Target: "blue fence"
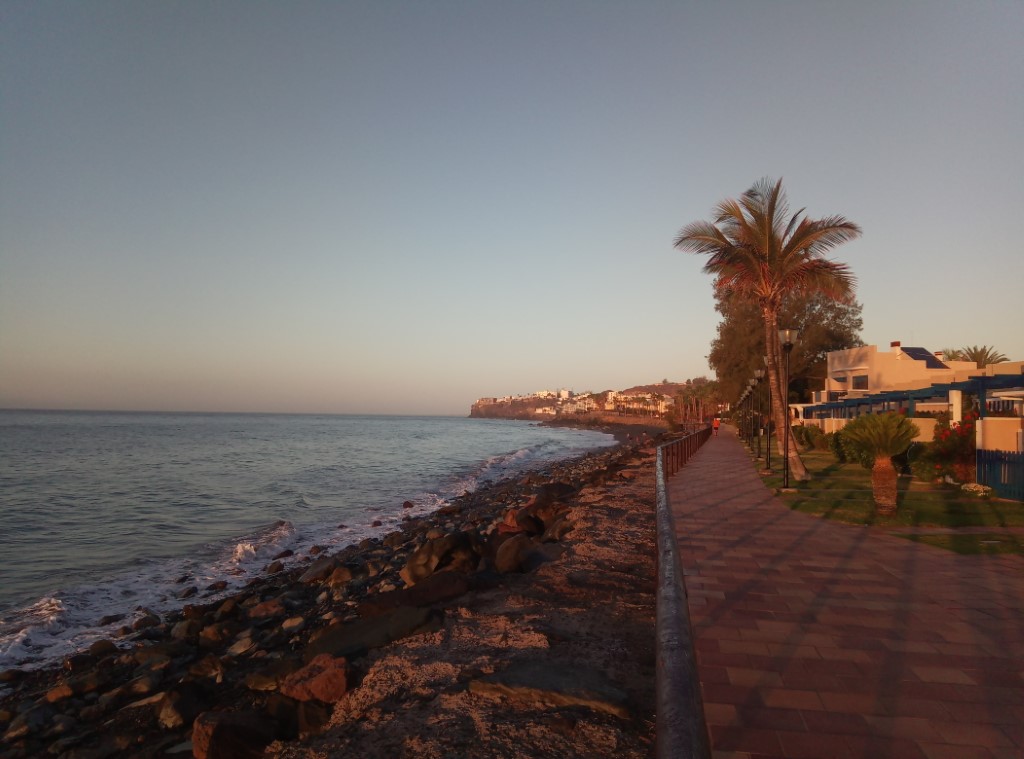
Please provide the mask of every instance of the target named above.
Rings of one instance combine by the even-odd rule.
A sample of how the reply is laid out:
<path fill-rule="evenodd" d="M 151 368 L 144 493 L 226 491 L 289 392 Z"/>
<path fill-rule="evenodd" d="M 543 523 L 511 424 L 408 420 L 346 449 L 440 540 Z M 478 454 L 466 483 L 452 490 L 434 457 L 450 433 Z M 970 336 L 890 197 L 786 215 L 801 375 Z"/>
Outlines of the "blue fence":
<path fill-rule="evenodd" d="M 998 497 L 1013 500 L 1024 501 L 1024 452 L 1014 452 L 979 450 L 977 454 L 977 482 L 990 487 Z"/>

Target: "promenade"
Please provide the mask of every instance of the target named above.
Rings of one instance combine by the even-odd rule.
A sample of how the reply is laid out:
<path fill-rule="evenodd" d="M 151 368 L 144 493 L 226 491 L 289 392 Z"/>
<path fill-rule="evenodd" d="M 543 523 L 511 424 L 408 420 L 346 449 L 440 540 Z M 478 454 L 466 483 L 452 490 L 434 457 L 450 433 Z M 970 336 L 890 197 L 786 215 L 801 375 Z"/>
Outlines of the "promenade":
<path fill-rule="evenodd" d="M 790 511 L 763 484 L 732 428 L 723 427 L 668 483 L 683 566 L 707 723 L 715 759 L 801 757 L 826 759 L 1024 759 L 1024 557 L 962 556 L 867 528 L 834 523 Z"/>

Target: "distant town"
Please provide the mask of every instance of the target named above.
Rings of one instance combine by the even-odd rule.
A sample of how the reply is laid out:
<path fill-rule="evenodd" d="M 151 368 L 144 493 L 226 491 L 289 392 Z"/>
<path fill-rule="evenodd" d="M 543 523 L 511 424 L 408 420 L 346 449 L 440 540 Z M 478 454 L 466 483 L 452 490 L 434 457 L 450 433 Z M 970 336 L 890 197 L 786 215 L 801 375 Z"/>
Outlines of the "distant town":
<path fill-rule="evenodd" d="M 621 390 L 575 392 L 567 389 L 541 390 L 525 395 L 480 398 L 471 406 L 470 417 L 540 420 L 562 417 L 602 417 L 608 415 L 618 415 L 669 418 L 705 414 L 711 405 L 711 383 L 703 378 L 682 383 L 664 382 L 648 385 L 640 385 Z M 677 408 L 677 402 L 690 404 L 692 398 L 692 409 Z M 699 392 L 706 388 L 708 392 Z"/>

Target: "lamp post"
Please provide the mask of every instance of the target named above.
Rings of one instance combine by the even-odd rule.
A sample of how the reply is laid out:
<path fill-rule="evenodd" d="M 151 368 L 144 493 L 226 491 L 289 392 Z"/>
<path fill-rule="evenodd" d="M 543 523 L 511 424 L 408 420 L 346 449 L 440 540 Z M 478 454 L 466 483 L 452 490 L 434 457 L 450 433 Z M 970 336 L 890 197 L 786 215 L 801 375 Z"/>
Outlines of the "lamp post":
<path fill-rule="evenodd" d="M 746 412 L 746 392 L 739 396 L 739 403 L 735 405 L 739 408 L 739 417 L 736 421 L 736 428 L 739 433 L 739 439 L 746 437 L 746 426 L 743 422 L 743 416 Z"/>
<path fill-rule="evenodd" d="M 771 427 L 773 419 L 772 414 L 772 399 L 770 383 L 770 378 L 769 376 L 768 397 L 768 419 L 766 433 L 766 469 L 771 470 Z M 769 365 L 769 356 L 765 355 L 763 358 L 766 369 Z"/>
<path fill-rule="evenodd" d="M 790 358 L 793 346 L 798 338 L 800 332 L 795 329 L 780 329 L 778 334 L 780 343 L 786 357 L 786 368 L 785 381 L 783 385 L 783 401 L 786 420 L 785 426 L 782 432 L 784 436 L 784 463 L 783 488 L 789 488 L 790 463 L 789 458 L 789 443 L 791 435 L 788 396 L 790 376 Z"/>
<path fill-rule="evenodd" d="M 757 435 L 758 447 L 757 458 L 762 458 L 762 453 L 761 435 L 762 429 L 762 420 L 760 402 L 760 398 L 758 395 L 757 402 L 757 424 L 755 430 Z M 754 379 L 752 382 L 753 387 L 759 386 L 764 376 L 764 371 L 759 369 L 754 372 Z"/>

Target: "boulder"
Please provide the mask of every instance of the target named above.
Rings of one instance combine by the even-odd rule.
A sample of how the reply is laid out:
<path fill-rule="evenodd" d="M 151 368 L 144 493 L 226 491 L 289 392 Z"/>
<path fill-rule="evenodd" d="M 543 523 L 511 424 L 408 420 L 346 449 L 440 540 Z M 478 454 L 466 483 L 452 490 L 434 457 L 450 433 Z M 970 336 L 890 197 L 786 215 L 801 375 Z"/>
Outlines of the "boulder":
<path fill-rule="evenodd" d="M 352 658 L 368 650 L 417 633 L 440 628 L 440 615 L 423 608 L 405 606 L 398 608 L 374 618 L 357 620 L 348 624 L 336 623 L 319 631 L 311 640 L 304 653 L 304 658 L 308 663 L 321 654 L 328 653 L 335 657 Z"/>
<path fill-rule="evenodd" d="M 286 611 L 283 601 L 279 598 L 273 598 L 255 605 L 248 610 L 248 615 L 250 619 L 260 619 L 277 617 L 285 615 Z"/>
<path fill-rule="evenodd" d="M 194 619 L 188 619 L 178 622 L 171 630 L 171 637 L 177 640 L 185 640 L 197 637 L 202 628 L 201 621 Z"/>
<path fill-rule="evenodd" d="M 275 738 L 273 724 L 263 715 L 254 711 L 222 711 L 201 713 L 194 720 L 192 733 L 193 755 L 196 759 L 257 759 L 263 756 L 264 750 Z"/>
<path fill-rule="evenodd" d="M 98 658 L 119 652 L 117 645 L 112 641 L 108 639 L 102 639 L 96 641 L 88 647 L 89 654 Z"/>
<path fill-rule="evenodd" d="M 460 571 L 471 571 L 475 568 L 479 558 L 478 541 L 475 534 L 462 531 L 445 535 L 439 538 L 428 541 L 410 556 L 405 566 L 400 571 L 400 576 L 407 585 L 411 586 L 443 567 L 448 566 Z"/>
<path fill-rule="evenodd" d="M 310 566 L 297 580 L 301 583 L 311 583 L 318 582 L 326 578 L 333 572 L 337 565 L 336 561 L 333 557 L 324 556 L 313 562 Z"/>
<path fill-rule="evenodd" d="M 509 538 L 501 543 L 494 558 L 494 568 L 500 573 L 505 574 L 520 571 L 525 557 L 533 545 L 527 534 L 520 533 Z"/>
<path fill-rule="evenodd" d="M 341 699 L 348 689 L 348 665 L 345 658 L 324 653 L 315 656 L 307 665 L 289 675 L 281 682 L 279 690 L 284 695 L 299 701 L 317 700 L 326 703 L 333 703 Z"/>
<path fill-rule="evenodd" d="M 165 692 L 156 705 L 156 714 L 158 723 L 165 729 L 175 729 L 193 722 L 200 712 L 209 707 L 209 699 L 205 691 L 194 683 L 180 683 L 172 689 Z"/>
<path fill-rule="evenodd" d="M 359 616 L 364 618 L 374 617 L 401 606 L 427 606 L 456 598 L 470 590 L 470 583 L 466 574 L 448 570 L 443 570 L 425 578 L 412 587 L 379 593 L 364 600 L 359 606 Z"/>
<path fill-rule="evenodd" d="M 337 587 L 346 584 L 352 580 L 354 575 L 352 571 L 349 567 L 342 565 L 335 568 L 326 580 L 326 584 L 331 587 Z"/>
<path fill-rule="evenodd" d="M 556 542 L 561 541 L 564 536 L 574 528 L 568 518 L 563 516 L 546 528 L 546 529 L 541 537 L 541 541 L 546 543 L 551 542 Z"/>

